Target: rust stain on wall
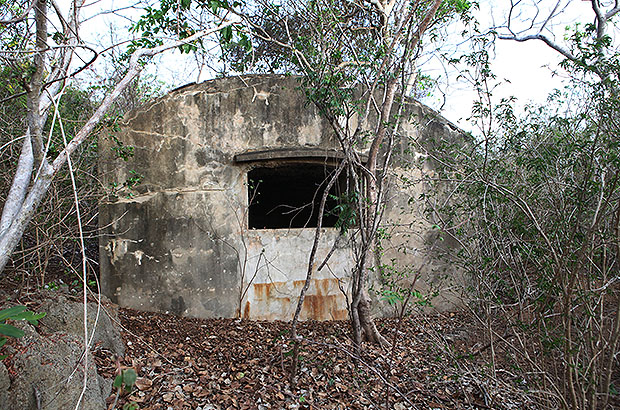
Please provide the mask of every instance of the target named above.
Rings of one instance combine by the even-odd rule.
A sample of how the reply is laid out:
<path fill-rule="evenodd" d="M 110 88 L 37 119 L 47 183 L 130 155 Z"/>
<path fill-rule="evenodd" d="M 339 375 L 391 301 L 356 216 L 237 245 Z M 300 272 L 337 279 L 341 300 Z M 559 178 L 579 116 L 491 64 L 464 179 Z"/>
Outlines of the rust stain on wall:
<path fill-rule="evenodd" d="M 245 305 L 245 306 L 243 314 L 243 318 L 248 319 L 250 316 L 250 303 L 248 300 Z"/>
<path fill-rule="evenodd" d="M 343 320 L 347 318 L 347 310 L 338 308 L 339 299 L 344 299 L 336 295 L 307 295 L 304 301 L 304 305 L 302 309 L 302 318 L 304 315 L 306 319 L 323 320 Z"/>
<path fill-rule="evenodd" d="M 253 285 L 256 298 L 260 300 L 268 299 L 272 297 L 273 290 L 274 286 L 280 286 L 286 282 L 271 282 L 269 283 L 256 283 Z"/>
<path fill-rule="evenodd" d="M 249 302 L 247 302 L 243 317 L 255 319 L 271 319 L 282 316 L 284 312 L 290 312 L 291 318 L 295 308 L 295 303 L 305 283 L 302 279 L 294 282 L 281 282 L 257 283 L 253 284 L 254 295 L 253 300 L 253 313 L 250 317 Z M 316 320 L 343 320 L 347 318 L 346 300 L 339 287 L 338 279 L 334 278 L 316 279 L 311 280 L 304 302 L 300 317 L 303 320 L 311 319 Z"/>

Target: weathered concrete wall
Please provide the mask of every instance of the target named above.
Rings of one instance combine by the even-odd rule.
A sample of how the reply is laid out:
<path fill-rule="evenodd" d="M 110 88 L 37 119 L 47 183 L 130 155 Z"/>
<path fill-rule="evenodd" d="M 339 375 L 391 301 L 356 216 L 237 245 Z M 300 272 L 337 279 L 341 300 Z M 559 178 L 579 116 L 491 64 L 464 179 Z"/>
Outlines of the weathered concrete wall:
<path fill-rule="evenodd" d="M 220 79 L 181 88 L 128 115 L 116 136 L 124 145 L 134 147 L 134 156 L 127 161 L 114 158 L 111 139 L 101 138 L 101 179 L 106 186 L 122 183 L 138 173 L 143 181 L 135 187 L 120 190 L 116 196 L 101 202 L 99 222 L 104 231 L 101 240 L 101 276 L 104 293 L 123 306 L 201 317 L 232 317 L 236 315 L 254 319 L 290 319 L 306 273 L 314 228 L 278 229 L 247 229 L 248 188 L 247 173 L 256 163 L 234 161 L 235 155 L 266 149 L 307 149 L 313 152 L 336 150 L 338 146 L 328 125 L 311 105 L 306 104 L 295 79 L 276 76 L 252 76 Z M 409 206 L 408 199 L 423 187 L 419 184 L 402 191 L 394 179 L 386 220 L 398 223 L 402 232 L 396 230 L 387 249 L 386 258 L 397 257 L 406 267 L 419 266 L 428 283 L 432 282 L 427 240 L 430 224 Z M 326 268 L 316 273 L 302 315 L 304 319 L 342 319 L 346 317 L 347 278 L 353 263 L 352 247 L 342 240 Z M 411 116 L 400 128 L 405 137 L 418 142 L 456 132 L 419 105 L 412 102 L 409 108 Z M 319 248 L 317 262 L 329 252 L 338 234 L 337 228 L 325 228 Z M 404 144 L 394 175 L 419 172 L 404 166 L 411 157 Z M 404 245 L 415 250 L 404 256 L 396 250 Z M 319 163 L 329 160 L 314 157 L 295 160 Z"/>

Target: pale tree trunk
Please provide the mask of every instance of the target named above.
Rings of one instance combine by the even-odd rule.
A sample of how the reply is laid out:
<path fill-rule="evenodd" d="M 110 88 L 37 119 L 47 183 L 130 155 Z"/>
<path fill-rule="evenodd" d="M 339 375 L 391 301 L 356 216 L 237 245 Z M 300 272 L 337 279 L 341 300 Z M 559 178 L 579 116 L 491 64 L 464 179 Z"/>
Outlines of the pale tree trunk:
<path fill-rule="evenodd" d="M 38 0 L 33 3 L 34 7 L 36 31 L 36 38 L 35 42 L 37 51 L 34 58 L 35 69 L 29 82 L 25 87 L 27 94 L 27 127 L 15 174 L 3 208 L 0 224 L 0 244 L 6 236 L 11 234 L 10 228 L 20 213 L 27 195 L 35 163 L 35 153 L 33 149 L 33 138 L 35 142 L 37 156 L 45 163 L 41 136 L 42 132 L 42 120 L 39 108 L 42 84 L 45 67 L 45 56 L 47 45 L 47 5 L 45 0 Z M 0 261 L 6 254 L 11 252 L 15 247 L 5 248 L 0 246 Z M 4 268 L 4 264 L 0 266 L 0 272 Z"/>
<path fill-rule="evenodd" d="M 39 204 L 44 197 L 51 183 L 53 177 L 53 173 L 49 167 L 45 167 L 47 169 L 40 173 L 39 177 L 29 191 L 28 195 L 11 222 L 10 226 L 5 230 L 0 238 L 0 272 L 3 271 L 10 258 L 10 256 L 21 239 L 27 225 L 30 221 Z"/>
<path fill-rule="evenodd" d="M 365 231 L 362 237 L 362 255 L 354 273 L 353 300 L 351 307 L 355 342 L 358 348 L 363 340 L 383 346 L 387 343 L 385 339 L 379 332 L 371 315 L 371 300 L 366 289 L 369 265 L 374 259 L 374 245 L 381 214 L 380 207 L 377 167 L 377 162 L 380 148 L 387 135 L 388 129 L 388 123 L 392 109 L 397 88 L 397 78 L 392 78 L 387 85 L 386 92 L 377 126 L 376 133 L 370 148 L 366 167 L 368 172 L 365 176 L 366 196 L 369 203 L 365 213 L 365 217 L 361 227 Z"/>
<path fill-rule="evenodd" d="M 27 193 L 34 165 L 34 158 L 29 129 L 27 131 L 23 143 L 16 170 L 9 192 L 5 201 L 0 220 L 0 239 L 4 236 L 5 232 L 12 222 L 21 208 Z"/>
<path fill-rule="evenodd" d="M 128 72 L 107 96 L 95 112 L 51 164 L 47 161 L 41 135 L 41 129 L 51 102 L 51 98 L 43 98 L 44 106 L 40 108 L 42 87 L 38 73 L 44 73 L 45 55 L 35 57 L 35 62 L 41 65 L 36 70 L 28 90 L 29 128 L 20 158 L 21 168 L 19 164 L 14 180 L 19 186 L 12 186 L 9 193 L 10 200 L 5 201 L 1 222 L 2 230 L 0 234 L 0 273 L 6 267 L 12 253 L 20 241 L 27 226 L 47 192 L 55 174 L 63 167 L 68 158 L 90 135 L 96 126 L 102 119 L 115 101 L 142 69 L 144 65 L 141 60 L 145 57 L 151 57 L 167 50 L 189 43 L 218 31 L 233 24 L 230 20 L 211 29 L 200 31 L 182 40 L 172 41 L 167 44 L 149 49 L 138 49 L 131 55 Z M 37 42 L 40 54 L 45 52 L 44 40 L 47 34 L 43 28 L 47 19 L 45 7 L 46 0 L 38 0 L 35 12 L 37 23 Z M 34 155 L 28 155 L 28 149 L 33 154 L 41 155 L 40 163 L 34 181 L 30 182 L 33 166 L 32 162 Z M 65 59 L 58 65 L 65 70 L 57 73 L 56 78 L 62 78 L 68 74 L 69 62 Z M 75 24 L 68 24 L 68 33 L 75 38 L 79 24 L 75 19 Z M 79 14 L 79 8 L 85 1 L 75 3 L 77 9 L 71 12 L 76 18 Z M 27 142 L 31 142 L 34 137 L 35 149 Z M 49 87 L 59 90 L 59 86 Z"/>
<path fill-rule="evenodd" d="M 375 248 L 376 234 L 380 224 L 383 204 L 381 193 L 380 176 L 377 170 L 377 163 L 380 149 L 394 125 L 390 125 L 396 92 L 398 88 L 398 80 L 413 49 L 417 47 L 422 36 L 429 26 L 441 4 L 442 0 L 435 0 L 428 12 L 407 44 L 407 48 L 391 70 L 386 71 L 387 82 L 374 137 L 369 151 L 365 177 L 366 198 L 369 204 L 359 203 L 360 215 L 364 215 L 364 220 L 360 221 L 362 233 L 361 245 L 362 253 L 352 276 L 353 285 L 352 290 L 351 316 L 354 340 L 357 349 L 361 349 L 361 342 L 366 341 L 386 347 L 387 341 L 378 330 L 371 314 L 371 299 L 366 288 L 368 280 L 370 265 L 375 259 Z M 389 49 L 392 50 L 398 37 L 395 37 Z M 411 13 L 402 23 L 414 17 Z M 385 60 L 383 67 L 389 65 L 389 60 Z M 383 165 L 389 167 L 389 160 Z"/>

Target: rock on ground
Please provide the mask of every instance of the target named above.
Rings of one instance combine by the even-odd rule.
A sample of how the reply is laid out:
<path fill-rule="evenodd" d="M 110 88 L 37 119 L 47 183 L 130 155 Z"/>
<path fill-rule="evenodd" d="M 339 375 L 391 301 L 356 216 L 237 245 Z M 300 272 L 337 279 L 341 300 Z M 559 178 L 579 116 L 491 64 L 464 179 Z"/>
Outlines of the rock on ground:
<path fill-rule="evenodd" d="M 83 306 L 80 302 L 71 300 L 60 295 L 52 300 L 45 301 L 36 311 L 47 313 L 36 328 L 25 322 L 12 323 L 25 331 L 25 336 L 19 339 L 10 339 L 2 353 L 9 355 L 0 365 L 0 408 L 34 410 L 42 409 L 49 410 L 74 409 L 82 392 L 84 375 L 83 358 L 84 347 L 83 334 Z M 99 313 L 88 360 L 87 382 L 80 409 L 89 410 L 106 409 L 105 399 L 110 395 L 112 380 L 107 380 L 98 375 L 91 349 L 105 350 L 108 356 L 123 355 L 124 347 L 118 330 L 114 325 L 114 311 L 111 319 L 102 309 Z M 92 334 L 97 314 L 97 304 L 89 303 L 88 326 Z"/>
<path fill-rule="evenodd" d="M 92 346 L 100 347 L 109 350 L 118 356 L 123 356 L 124 352 L 124 348 L 119 331 L 115 324 L 119 323 L 116 308 L 109 303 L 103 303 L 98 310 L 97 303 L 91 302 L 87 304 L 88 316 L 87 322 L 89 334 L 94 333 Z M 46 317 L 40 321 L 42 331 L 49 331 L 53 332 L 60 331 L 66 332 L 76 336 L 82 338 L 84 333 L 83 326 L 83 303 L 72 301 L 61 295 L 57 299 L 45 301 L 37 310 L 41 312 L 46 312 Z"/>

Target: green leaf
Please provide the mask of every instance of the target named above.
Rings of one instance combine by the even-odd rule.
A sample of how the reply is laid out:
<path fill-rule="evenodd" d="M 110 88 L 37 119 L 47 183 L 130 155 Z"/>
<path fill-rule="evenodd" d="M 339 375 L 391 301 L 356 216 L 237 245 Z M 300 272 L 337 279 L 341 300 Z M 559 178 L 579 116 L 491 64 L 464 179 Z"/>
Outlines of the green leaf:
<path fill-rule="evenodd" d="M 209 0 L 208 3 L 209 6 L 214 14 L 218 13 L 218 9 L 224 7 L 224 5 L 221 1 L 217 0 Z"/>
<path fill-rule="evenodd" d="M 113 387 L 119 389 L 117 388 L 121 388 L 123 384 L 123 376 L 121 375 L 117 375 L 114 380 Z"/>
<path fill-rule="evenodd" d="M 10 325 L 2 323 L 1 325 L 0 323 L 0 334 L 7 336 L 18 338 L 22 337 L 25 333 L 22 330 Z"/>
<path fill-rule="evenodd" d="M 226 44 L 232 40 L 232 27 L 230 26 L 228 26 L 223 28 L 219 31 L 221 32 L 222 38 Z"/>
<path fill-rule="evenodd" d="M 134 369 L 130 368 L 123 371 L 123 381 L 124 385 L 130 389 L 133 387 L 137 379 L 137 375 Z"/>
<path fill-rule="evenodd" d="M 19 306 L 14 306 L 10 308 L 1 310 L 0 313 L 0 321 L 4 321 L 13 317 L 13 316 L 18 314 L 26 310 L 26 306 L 17 305 Z"/>
<path fill-rule="evenodd" d="M 36 313 L 30 311 L 27 311 L 20 313 L 11 317 L 12 320 L 25 320 L 34 325 L 38 325 L 38 320 L 46 316 L 46 313 L 44 312 L 36 314 Z"/>

